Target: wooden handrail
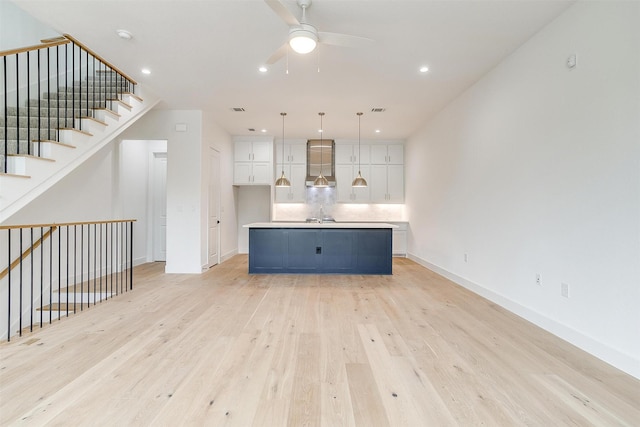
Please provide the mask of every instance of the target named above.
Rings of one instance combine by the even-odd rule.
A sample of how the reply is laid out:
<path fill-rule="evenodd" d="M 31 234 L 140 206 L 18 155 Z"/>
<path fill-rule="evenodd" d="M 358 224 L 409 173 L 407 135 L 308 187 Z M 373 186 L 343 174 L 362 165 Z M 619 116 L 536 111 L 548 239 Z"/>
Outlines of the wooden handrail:
<path fill-rule="evenodd" d="M 0 52 L 0 57 L 32 51 L 46 48 L 53 47 L 70 43 L 70 40 L 65 39 L 51 42 L 44 42 L 40 44 L 31 46 L 13 49 L 8 50 Z"/>
<path fill-rule="evenodd" d="M 63 36 L 44 40 L 41 44 L 8 50 L 0 52 L 0 57 L 42 49 L 67 44 L 71 42 L 77 45 L 107 66 L 121 75 L 134 85 L 138 84 L 134 79 L 116 67 L 82 43 L 69 34 L 64 34 Z"/>
<path fill-rule="evenodd" d="M 122 220 L 114 220 L 92 221 L 61 223 L 37 224 L 15 225 L 0 225 L 0 229 L 9 229 L 30 228 L 53 227 L 60 227 L 78 225 L 104 224 L 116 223 L 137 222 L 137 219 L 124 219 Z"/>
<path fill-rule="evenodd" d="M 7 276 L 9 271 L 19 265 L 20 261 L 25 258 L 41 245 L 43 241 L 47 239 L 56 229 L 56 226 L 52 226 L 49 230 L 40 237 L 31 247 L 27 249 L 6 268 L 0 273 L 0 280 Z"/>
<path fill-rule="evenodd" d="M 136 85 L 137 83 L 135 80 L 107 61 L 99 55 L 80 42 L 69 34 L 64 34 L 64 37 L 80 47 L 99 60 L 110 68 L 118 73 L 124 77 L 128 80 L 133 84 Z"/>

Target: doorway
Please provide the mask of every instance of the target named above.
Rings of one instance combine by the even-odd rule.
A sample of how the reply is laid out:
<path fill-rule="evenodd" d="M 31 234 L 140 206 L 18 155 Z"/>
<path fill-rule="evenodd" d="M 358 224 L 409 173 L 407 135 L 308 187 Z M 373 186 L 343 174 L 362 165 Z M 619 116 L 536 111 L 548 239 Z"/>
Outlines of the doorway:
<path fill-rule="evenodd" d="M 152 198 L 153 224 L 152 228 L 153 254 L 153 261 L 166 261 L 166 238 L 167 216 L 166 188 L 167 166 L 167 153 L 154 152 L 152 164 Z"/>
<path fill-rule="evenodd" d="M 208 266 L 209 268 L 220 263 L 220 232 L 219 228 L 220 220 L 220 153 L 216 150 L 210 147 L 209 160 L 208 204 Z"/>

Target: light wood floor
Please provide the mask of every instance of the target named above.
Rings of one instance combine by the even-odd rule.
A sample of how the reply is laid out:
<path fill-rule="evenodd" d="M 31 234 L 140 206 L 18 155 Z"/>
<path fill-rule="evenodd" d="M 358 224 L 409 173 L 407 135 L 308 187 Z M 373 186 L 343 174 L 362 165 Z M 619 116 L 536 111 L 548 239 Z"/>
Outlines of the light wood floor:
<path fill-rule="evenodd" d="M 394 259 L 394 276 L 357 276 L 247 275 L 247 256 L 237 256 L 201 275 L 164 275 L 163 264 L 147 264 L 136 269 L 134 290 L 31 334 L 0 345 L 0 425 L 211 426 L 457 426 L 481 425 L 588 426 L 640 425 L 640 382 L 407 259 Z"/>

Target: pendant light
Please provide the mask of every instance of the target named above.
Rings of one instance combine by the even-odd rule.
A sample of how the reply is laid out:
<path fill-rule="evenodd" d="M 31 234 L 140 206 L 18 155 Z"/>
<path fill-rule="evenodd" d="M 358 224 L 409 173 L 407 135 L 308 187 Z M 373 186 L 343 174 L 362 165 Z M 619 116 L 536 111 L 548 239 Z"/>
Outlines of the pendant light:
<path fill-rule="evenodd" d="M 321 188 L 328 187 L 329 184 L 327 180 L 323 175 L 323 134 L 322 119 L 325 113 L 323 112 L 319 112 L 321 126 L 320 127 L 320 156 L 321 160 L 320 169 L 320 173 L 318 177 L 314 181 L 313 186 Z"/>
<path fill-rule="evenodd" d="M 360 167 L 361 167 L 360 137 L 360 122 L 361 116 L 363 113 L 361 112 L 357 112 L 358 118 L 358 156 L 359 168 L 357 177 L 353 180 L 352 185 L 352 187 L 367 187 L 367 182 L 361 175 Z"/>
<path fill-rule="evenodd" d="M 289 187 L 291 186 L 290 181 L 286 178 L 284 170 L 284 140 L 284 125 L 285 117 L 287 113 L 283 112 L 279 113 L 282 117 L 282 169 L 282 173 L 281 177 L 276 180 L 275 186 L 278 187 Z"/>

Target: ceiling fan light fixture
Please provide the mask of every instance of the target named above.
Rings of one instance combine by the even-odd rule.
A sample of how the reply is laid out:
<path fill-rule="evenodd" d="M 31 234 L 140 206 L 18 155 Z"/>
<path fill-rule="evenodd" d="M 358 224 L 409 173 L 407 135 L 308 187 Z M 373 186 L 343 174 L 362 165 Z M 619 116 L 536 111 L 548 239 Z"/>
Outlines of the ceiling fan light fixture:
<path fill-rule="evenodd" d="M 306 54 L 312 52 L 317 45 L 318 39 L 317 34 L 314 27 L 308 24 L 301 24 L 300 27 L 292 29 L 289 33 L 289 45 L 294 51 L 300 54 Z"/>

